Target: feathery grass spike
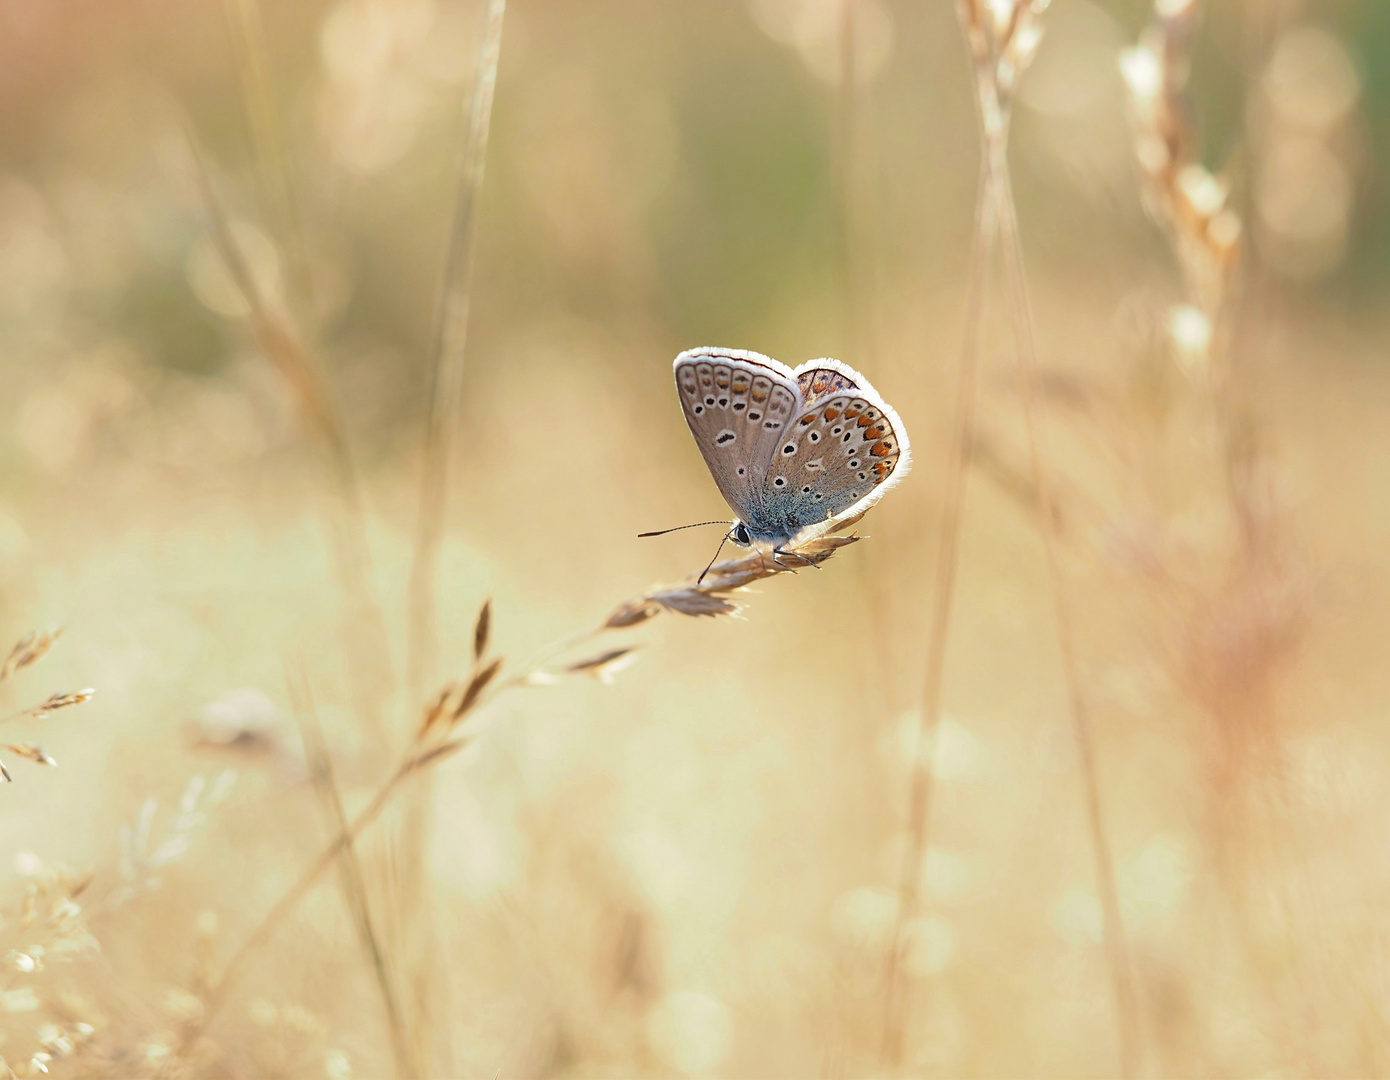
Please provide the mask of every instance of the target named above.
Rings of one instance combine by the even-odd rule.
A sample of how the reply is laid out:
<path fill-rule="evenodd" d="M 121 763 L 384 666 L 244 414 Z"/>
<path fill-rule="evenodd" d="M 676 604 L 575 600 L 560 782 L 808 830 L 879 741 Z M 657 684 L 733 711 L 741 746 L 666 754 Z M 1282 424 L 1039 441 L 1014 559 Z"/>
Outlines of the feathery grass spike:
<path fill-rule="evenodd" d="M 23 637 L 13 648 L 0 669 L 0 682 L 8 679 L 18 671 L 36 663 L 46 655 L 63 632 L 63 627 L 48 631 L 33 631 Z"/>
<path fill-rule="evenodd" d="M 457 707 L 453 713 L 452 719 L 455 724 L 466 715 L 474 706 L 483 692 L 495 677 L 502 666 L 503 659 L 499 656 L 473 675 Z"/>

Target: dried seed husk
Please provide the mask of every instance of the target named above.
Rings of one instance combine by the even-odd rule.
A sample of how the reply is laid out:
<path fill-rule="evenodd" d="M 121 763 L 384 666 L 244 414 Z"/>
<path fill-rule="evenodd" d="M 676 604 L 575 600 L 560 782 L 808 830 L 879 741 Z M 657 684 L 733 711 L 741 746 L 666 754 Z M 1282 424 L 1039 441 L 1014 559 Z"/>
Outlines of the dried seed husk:
<path fill-rule="evenodd" d="M 486 653 L 490 642 L 491 624 L 491 598 L 484 601 L 480 609 L 475 623 L 473 645 L 473 658 L 476 665 Z"/>

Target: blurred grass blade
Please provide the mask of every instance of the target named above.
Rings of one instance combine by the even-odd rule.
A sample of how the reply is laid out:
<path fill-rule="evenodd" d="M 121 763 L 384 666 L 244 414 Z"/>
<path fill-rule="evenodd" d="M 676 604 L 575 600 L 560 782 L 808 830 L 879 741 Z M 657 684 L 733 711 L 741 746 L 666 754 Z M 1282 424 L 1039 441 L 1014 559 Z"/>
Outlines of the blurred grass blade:
<path fill-rule="evenodd" d="M 252 332 L 264 356 L 290 384 L 306 427 L 320 442 L 336 482 L 337 500 L 328 516 L 340 582 L 350 604 L 349 635 L 353 672 L 363 720 L 381 746 L 388 742 L 382 703 L 391 678 L 386 629 L 371 581 L 370 556 L 356 472 L 322 369 L 289 319 L 261 289 L 234 234 L 191 125 L 186 125 L 185 132 L 194 167 L 194 177 L 221 257 L 249 310 Z"/>
<path fill-rule="evenodd" d="M 344 897 L 373 971 L 383 1001 L 398 1077 L 412 1077 L 423 1075 L 411 1058 L 411 1045 L 396 986 L 394 967 L 372 920 L 366 885 L 350 825 L 343 806 L 307 676 L 302 670 L 287 672 L 287 681 L 294 712 L 299 722 L 311 777 L 321 801 L 329 813 L 337 839 L 333 846 L 339 862 Z"/>
<path fill-rule="evenodd" d="M 467 335 L 473 275 L 478 200 L 482 185 L 507 0 L 488 0 L 459 172 L 454 217 L 436 311 L 429 367 L 432 380 L 416 541 L 409 590 L 409 629 L 407 690 L 416 701 L 433 674 L 436 624 L 433 588 L 440 541 L 447 519 L 448 495 L 456 434 L 462 411 Z"/>
<path fill-rule="evenodd" d="M 259 0 L 225 0 L 224 7 L 236 65 L 242 88 L 242 96 L 255 154 L 256 178 L 260 201 L 271 219 L 274 232 L 288 255 L 290 304 L 301 324 L 312 316 L 313 308 L 307 250 L 293 182 L 280 131 L 281 127 L 270 77 L 264 24 Z"/>
<path fill-rule="evenodd" d="M 480 610 L 475 624 L 473 648 L 473 658 L 476 665 L 486 653 L 490 643 L 492 605 L 490 598 L 485 600 Z"/>

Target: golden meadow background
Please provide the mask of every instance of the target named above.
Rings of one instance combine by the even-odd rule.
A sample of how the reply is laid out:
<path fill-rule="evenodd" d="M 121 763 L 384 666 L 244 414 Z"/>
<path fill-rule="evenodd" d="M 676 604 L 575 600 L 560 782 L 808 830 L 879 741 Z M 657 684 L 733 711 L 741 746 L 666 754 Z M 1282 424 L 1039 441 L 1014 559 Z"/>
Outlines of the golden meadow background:
<path fill-rule="evenodd" d="M 1390 14 L 1375 0 L 1204 0 L 1191 49 L 1192 153 L 1228 181 L 1243 248 L 1218 366 L 1164 230 L 1145 210 L 1119 58 L 1154 15 L 1138 0 L 1055 0 L 1014 109 L 1012 159 L 1046 406 L 1053 525 L 1037 512 L 1002 281 L 990 290 L 937 747 L 929 762 L 915 752 L 980 159 L 969 58 L 951 3 L 837 0 L 516 0 L 508 6 L 477 231 L 464 390 L 439 552 L 434 658 L 410 642 L 436 308 L 484 10 L 481 0 L 10 0 L 0 10 L 0 624 L 7 638 L 65 627 L 41 662 L 21 650 L 0 683 L 4 715 L 91 686 L 90 702 L 4 721 L 12 783 L 0 792 L 0 1054 L 17 1076 L 1112 1076 L 1123 1068 L 1095 858 L 1041 535 L 1055 527 L 1128 956 L 1138 1076 L 1374 1076 L 1390 1071 L 1387 683 L 1390 372 L 1386 364 Z M 713 529 L 638 542 L 634 534 L 726 512 L 679 416 L 669 360 L 698 343 L 758 349 L 791 364 L 833 354 L 862 369 L 905 419 L 917 464 L 828 566 L 759 583 L 739 619 L 662 616 L 547 653 L 655 583 L 676 583 L 710 558 Z M 463 720 L 467 747 L 412 777 L 288 915 L 242 949 L 275 904 L 395 770 L 437 686 L 470 677 L 476 615 L 487 596 L 501 673 Z M 913 769 L 934 778 L 928 849 L 910 910 L 899 911 Z M 229 235 L 260 295 L 294 327 L 302 352 L 257 330 L 224 257 Z M 886 956 L 901 928 L 901 1050 L 884 1053 Z M 640 643 L 608 686 L 565 665 Z"/>

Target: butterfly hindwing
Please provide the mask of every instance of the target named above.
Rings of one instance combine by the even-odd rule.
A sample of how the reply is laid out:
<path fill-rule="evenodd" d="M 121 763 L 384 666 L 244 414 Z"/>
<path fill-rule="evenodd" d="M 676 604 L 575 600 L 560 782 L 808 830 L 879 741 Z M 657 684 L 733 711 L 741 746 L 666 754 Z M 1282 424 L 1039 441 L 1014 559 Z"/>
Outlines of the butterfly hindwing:
<path fill-rule="evenodd" d="M 891 417 L 880 403 L 862 395 L 858 390 L 819 400 L 799 417 L 777 453 L 764 486 L 763 504 L 770 511 L 775 504 L 784 504 L 791 520 L 805 526 L 844 514 L 856 504 L 876 496 L 894 475 L 903 451 Z"/>

